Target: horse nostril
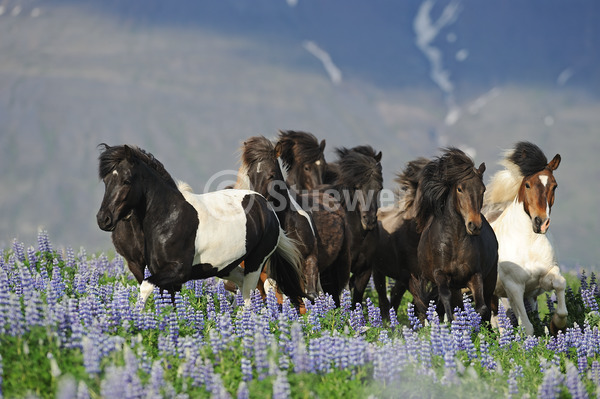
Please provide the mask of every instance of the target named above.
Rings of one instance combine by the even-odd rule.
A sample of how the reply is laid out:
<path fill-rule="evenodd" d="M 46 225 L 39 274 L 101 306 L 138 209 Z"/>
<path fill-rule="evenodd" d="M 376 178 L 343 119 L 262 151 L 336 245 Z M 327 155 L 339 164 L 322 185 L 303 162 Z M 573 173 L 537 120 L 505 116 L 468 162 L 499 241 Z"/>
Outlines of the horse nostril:
<path fill-rule="evenodd" d="M 540 228 L 542 224 L 542 221 L 540 217 L 538 216 L 537 215 L 534 219 L 534 225 L 538 228 Z"/>

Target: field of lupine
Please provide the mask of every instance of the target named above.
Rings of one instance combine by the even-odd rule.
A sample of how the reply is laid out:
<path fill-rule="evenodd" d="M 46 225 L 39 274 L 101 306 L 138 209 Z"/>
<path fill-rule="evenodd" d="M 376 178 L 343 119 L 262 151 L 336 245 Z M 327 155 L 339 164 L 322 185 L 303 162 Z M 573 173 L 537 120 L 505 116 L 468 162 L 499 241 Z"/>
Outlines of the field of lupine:
<path fill-rule="evenodd" d="M 142 310 L 137 304 L 138 286 L 120 256 L 89 255 L 82 249 L 54 250 L 46 232 L 40 232 L 36 245 L 27 247 L 19 241 L 0 251 L 0 397 L 117 398 L 257 398 L 476 397 L 600 397 L 600 340 L 596 276 L 582 274 L 568 292 L 570 328 L 554 338 L 544 334 L 545 313 L 537 323 L 539 337 L 527 337 L 513 326 L 501 308 L 498 329 L 482 326 L 468 299 L 452 323 L 441 323 L 432 305 L 423 324 L 415 317 L 406 299 L 391 324 L 383 324 L 373 295 L 366 298 L 364 306 L 351 306 L 349 292 L 345 292 L 341 307 L 336 309 L 331 298 L 323 296 L 308 304 L 306 315 L 300 315 L 287 302 L 279 307 L 271 294 L 264 303 L 256 292 L 250 308 L 243 306 L 241 296 L 226 292 L 221 281 L 215 279 L 188 282 L 172 307 L 168 294 L 162 299 L 158 289 Z M 547 297 L 547 304 L 552 309 L 552 297 Z"/>

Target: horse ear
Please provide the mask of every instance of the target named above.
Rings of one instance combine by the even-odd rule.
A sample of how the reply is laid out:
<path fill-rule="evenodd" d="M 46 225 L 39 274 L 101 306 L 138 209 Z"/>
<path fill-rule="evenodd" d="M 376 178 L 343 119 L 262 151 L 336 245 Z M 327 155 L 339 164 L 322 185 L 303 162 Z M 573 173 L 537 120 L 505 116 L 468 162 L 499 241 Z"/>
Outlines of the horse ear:
<path fill-rule="evenodd" d="M 321 142 L 319 148 L 320 146 L 320 151 L 323 152 L 325 148 L 326 144 L 326 140 L 324 138 Z"/>
<path fill-rule="evenodd" d="M 382 158 L 382 153 L 380 150 L 379 153 L 375 156 L 375 160 L 378 162 L 380 162 Z"/>
<path fill-rule="evenodd" d="M 561 161 L 561 158 L 560 154 L 556 154 L 554 158 L 548 163 L 547 168 L 553 171 L 557 169 Z"/>
<path fill-rule="evenodd" d="M 483 175 L 484 171 L 485 173 L 486 167 L 486 166 L 484 162 L 479 166 L 478 171 L 480 175 Z"/>
<path fill-rule="evenodd" d="M 281 157 L 283 151 L 282 148 L 282 144 L 281 142 L 277 142 L 274 149 L 275 157 L 277 158 Z"/>
<path fill-rule="evenodd" d="M 131 147 L 127 145 L 124 145 L 125 158 L 129 161 L 133 161 L 134 156 L 133 151 Z"/>

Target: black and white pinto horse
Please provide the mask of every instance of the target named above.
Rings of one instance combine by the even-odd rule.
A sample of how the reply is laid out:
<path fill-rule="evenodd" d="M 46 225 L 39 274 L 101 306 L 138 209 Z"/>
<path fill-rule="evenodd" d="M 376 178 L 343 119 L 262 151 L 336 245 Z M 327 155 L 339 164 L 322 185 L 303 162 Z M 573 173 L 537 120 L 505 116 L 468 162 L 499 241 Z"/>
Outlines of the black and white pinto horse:
<path fill-rule="evenodd" d="M 172 296 L 189 280 L 219 277 L 232 280 L 240 287 L 245 301 L 249 304 L 251 292 L 256 288 L 262 268 L 268 263 L 271 276 L 283 292 L 296 304 L 304 294 L 300 273 L 301 257 L 295 242 L 286 236 L 275 213 L 261 194 L 247 190 L 223 190 L 199 195 L 193 193 L 187 184 L 181 182 L 176 189 L 157 173 L 157 169 L 148 164 L 148 155 L 137 147 L 129 146 L 109 146 L 101 143 L 104 149 L 99 158 L 99 176 L 105 184 L 105 192 L 97 218 L 98 227 L 106 231 L 113 231 L 121 220 L 126 220 L 135 214 L 143 233 L 144 255 L 151 275 L 144 279 L 140 287 L 140 299 L 144 304 L 155 286 L 170 292 Z M 239 266 L 242 261 L 246 264 L 243 269 Z"/>

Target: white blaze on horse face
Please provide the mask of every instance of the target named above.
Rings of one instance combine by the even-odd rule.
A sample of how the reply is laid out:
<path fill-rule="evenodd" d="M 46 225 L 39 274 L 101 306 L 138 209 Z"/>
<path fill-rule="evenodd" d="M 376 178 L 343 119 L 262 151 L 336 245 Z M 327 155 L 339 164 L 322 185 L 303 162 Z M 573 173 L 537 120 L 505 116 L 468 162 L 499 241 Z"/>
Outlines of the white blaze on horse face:
<path fill-rule="evenodd" d="M 548 183 L 549 177 L 545 175 L 540 175 L 539 178 L 544 187 L 546 187 Z M 550 206 L 548 201 L 546 201 L 546 214 L 548 218 L 550 214 Z"/>
<path fill-rule="evenodd" d="M 318 159 L 315 163 L 315 165 L 320 166 L 321 165 L 321 161 L 319 160 Z"/>
<path fill-rule="evenodd" d="M 258 173 L 260 173 L 261 169 L 261 163 L 263 162 L 258 162 L 257 167 L 256 173 L 257 172 Z"/>
<path fill-rule="evenodd" d="M 115 176 L 118 176 L 118 171 L 117 170 L 113 170 L 112 174 Z"/>

